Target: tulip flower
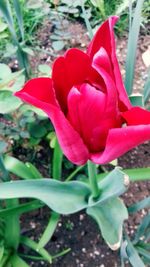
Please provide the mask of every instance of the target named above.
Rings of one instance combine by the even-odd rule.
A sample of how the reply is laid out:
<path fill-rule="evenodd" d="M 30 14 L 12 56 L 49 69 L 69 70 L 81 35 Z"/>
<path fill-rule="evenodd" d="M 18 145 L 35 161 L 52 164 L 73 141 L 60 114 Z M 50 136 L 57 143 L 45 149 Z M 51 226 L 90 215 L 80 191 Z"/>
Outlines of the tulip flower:
<path fill-rule="evenodd" d="M 125 153 L 131 149 L 147 140 L 150 140 L 150 112 L 138 107 L 132 107 L 123 84 L 116 53 L 114 32 L 113 28 L 118 19 L 116 16 L 112 16 L 101 25 L 90 44 L 86 52 L 73 48 L 68 50 L 64 55 L 57 58 L 53 65 L 52 74 L 51 78 L 42 77 L 32 79 L 26 83 L 23 89 L 14 94 L 20 99 L 46 112 L 51 121 L 54 126 L 59 143 L 66 157 L 72 162 L 78 165 L 84 164 L 89 160 L 97 164 L 104 164 L 112 161 Z"/>

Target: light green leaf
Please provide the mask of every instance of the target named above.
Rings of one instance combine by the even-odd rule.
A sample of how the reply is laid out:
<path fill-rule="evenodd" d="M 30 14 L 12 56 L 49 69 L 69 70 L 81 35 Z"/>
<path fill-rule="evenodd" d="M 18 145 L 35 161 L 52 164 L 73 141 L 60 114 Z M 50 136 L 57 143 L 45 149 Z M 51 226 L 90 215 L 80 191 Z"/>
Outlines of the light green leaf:
<path fill-rule="evenodd" d="M 92 206 L 99 203 L 100 204 L 101 204 L 108 200 L 108 199 L 116 197 L 122 194 L 127 190 L 129 183 L 129 177 L 122 171 L 118 168 L 116 167 L 114 170 L 107 175 L 107 173 L 105 179 L 102 179 L 98 184 L 101 191 L 99 199 L 96 200 L 96 201 L 91 198 L 89 200 L 89 206 Z"/>
<path fill-rule="evenodd" d="M 133 87 L 134 74 L 136 57 L 136 53 L 138 38 L 140 27 L 141 17 L 141 13 L 144 0 L 138 0 L 136 6 L 134 15 L 130 32 L 129 33 L 128 45 L 127 49 L 126 68 L 125 85 L 128 95 L 129 95 L 132 93 Z"/>
<path fill-rule="evenodd" d="M 51 73 L 51 69 L 49 65 L 45 64 L 41 64 L 38 66 L 38 70 L 43 74 L 44 74 L 48 77 L 50 77 Z"/>
<path fill-rule="evenodd" d="M 52 258 L 50 254 L 43 248 L 42 248 L 37 251 L 38 244 L 34 241 L 29 238 L 25 237 L 26 236 L 21 236 L 20 243 L 27 246 L 28 247 L 32 249 L 42 256 L 43 258 L 43 259 L 47 260 L 51 265 L 52 262 Z M 18 266 L 21 267 L 23 266 Z"/>
<path fill-rule="evenodd" d="M 11 74 L 11 68 L 10 70 L 9 66 L 5 65 L 7 64 L 0 63 L 0 83 L 2 79 L 3 80 L 8 79 L 8 78 Z"/>
<path fill-rule="evenodd" d="M 65 45 L 64 41 L 60 40 L 61 41 L 54 41 L 52 42 L 52 46 L 55 51 L 59 51 L 63 49 Z"/>
<path fill-rule="evenodd" d="M 19 181 L 7 182 L 0 184 L 0 199 L 23 198 L 36 198 L 42 201 L 47 205 L 53 210 L 61 214 L 69 214 L 74 213 L 83 209 L 88 206 L 87 200 L 91 192 L 90 191 L 89 187 L 85 184 L 81 182 L 76 181 L 70 182 L 62 182 L 50 179 L 42 179 L 38 180 L 33 180 Z"/>
<path fill-rule="evenodd" d="M 150 168 L 138 168 L 134 169 L 124 169 L 123 172 L 129 176 L 130 181 L 134 182 L 137 181 L 141 181 L 150 180 Z M 103 174 L 98 174 L 98 179 L 100 180 L 107 176 L 109 174 L 107 173 L 101 173 Z"/>
<path fill-rule="evenodd" d="M 11 257 L 10 261 L 12 265 L 12 267 L 29 267 L 29 265 L 21 258 L 16 254 L 15 254 Z"/>
<path fill-rule="evenodd" d="M 16 175 L 21 178 L 26 179 L 37 179 L 42 177 L 42 176 L 36 168 L 30 163 L 26 163 L 26 164 L 19 160 L 13 157 L 9 156 L 5 156 L 4 159 L 4 163 L 6 170 L 7 170 L 12 173 Z"/>
<path fill-rule="evenodd" d="M 57 226 L 58 222 L 60 218 L 60 215 L 58 213 L 54 212 L 52 212 L 50 219 L 46 228 L 44 232 L 41 237 L 37 247 L 38 250 L 46 246 L 46 245 L 50 240 Z"/>
<path fill-rule="evenodd" d="M 7 30 L 8 25 L 7 27 L 7 24 L 0 21 L 0 33 L 4 31 L 6 28 Z"/>
<path fill-rule="evenodd" d="M 91 216 L 95 219 L 98 224 L 101 231 L 103 237 L 107 243 L 109 247 L 113 250 L 117 250 L 120 246 L 122 238 L 122 231 L 123 221 L 128 218 L 128 215 L 127 210 L 123 202 L 123 201 L 118 198 L 114 198 L 110 200 L 109 200 L 101 205 L 99 204 L 94 206 L 87 209 L 87 214 Z"/>
<path fill-rule="evenodd" d="M 23 51 L 31 56 L 34 56 L 34 52 L 31 48 L 27 47 L 23 47 L 22 49 Z"/>
<path fill-rule="evenodd" d="M 0 92 L 0 113 L 2 114 L 6 114 L 11 112 L 17 109 L 22 103 L 19 99 L 12 95 L 12 92 L 8 91 L 3 91 L 5 90 L 1 91 Z"/>
<path fill-rule="evenodd" d="M 4 254 L 4 245 L 2 244 L 0 244 L 0 263 L 2 259 Z"/>

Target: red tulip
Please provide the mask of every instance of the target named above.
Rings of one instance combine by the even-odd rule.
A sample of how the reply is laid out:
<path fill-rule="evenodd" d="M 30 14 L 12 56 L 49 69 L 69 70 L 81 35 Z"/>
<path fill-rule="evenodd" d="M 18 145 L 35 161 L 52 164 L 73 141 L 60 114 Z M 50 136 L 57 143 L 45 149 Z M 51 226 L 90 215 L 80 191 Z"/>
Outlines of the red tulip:
<path fill-rule="evenodd" d="M 23 89 L 14 94 L 24 101 L 33 105 L 41 109 L 46 112 L 55 128 L 59 143 L 64 153 L 69 160 L 76 164 L 84 164 L 89 159 L 95 163 L 102 164 L 107 163 L 120 156 L 134 147 L 145 141 L 150 139 L 150 112 L 138 107 L 132 107 L 123 84 L 117 59 L 116 57 L 115 42 L 113 27 L 118 18 L 114 16 L 104 22 L 99 29 L 90 44 L 86 53 L 74 48 L 67 51 L 64 56 L 57 58 L 53 65 L 52 78 L 35 78 L 26 83 Z"/>

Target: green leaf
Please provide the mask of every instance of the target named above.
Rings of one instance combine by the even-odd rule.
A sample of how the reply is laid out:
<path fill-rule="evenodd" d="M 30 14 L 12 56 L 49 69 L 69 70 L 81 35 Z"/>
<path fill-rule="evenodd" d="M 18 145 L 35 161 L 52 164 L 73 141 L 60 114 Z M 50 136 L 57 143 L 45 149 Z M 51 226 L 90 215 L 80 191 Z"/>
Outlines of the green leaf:
<path fill-rule="evenodd" d="M 57 226 L 58 222 L 60 218 L 60 215 L 58 213 L 54 212 L 52 212 L 50 219 L 46 228 L 42 236 L 41 237 L 37 247 L 37 251 L 38 250 L 44 247 L 45 247 L 45 246 L 50 240 Z"/>
<path fill-rule="evenodd" d="M 36 198 L 40 200 L 50 207 L 50 208 L 58 213 L 63 214 L 69 214 L 74 213 L 83 209 L 87 207 L 88 203 L 87 203 L 90 192 L 91 194 L 89 187 L 85 184 L 81 182 L 76 181 L 68 182 L 62 182 L 51 179 L 42 179 L 38 180 L 33 180 L 19 181 L 7 182 L 0 184 L 0 199 L 23 198 Z"/>
<path fill-rule="evenodd" d="M 7 25 L 7 24 L 0 21 L 0 33 L 4 31 L 5 31 L 5 28 L 6 30 L 8 26 Z"/>
<path fill-rule="evenodd" d="M 37 108 L 30 105 L 24 104 L 24 105 L 20 107 L 19 112 L 20 110 L 23 114 L 24 113 L 29 110 L 33 111 L 39 116 L 45 118 L 47 117 L 47 114 L 41 110 Z"/>
<path fill-rule="evenodd" d="M 22 102 L 14 96 L 13 97 L 12 92 L 8 91 L 3 91 L 5 90 L 1 91 L 0 92 L 0 113 L 2 114 L 6 114 L 11 112 L 15 110 L 20 106 Z"/>
<path fill-rule="evenodd" d="M 63 49 L 65 45 L 64 41 L 60 40 L 61 41 L 54 41 L 52 42 L 52 46 L 55 51 L 59 51 Z"/>
<path fill-rule="evenodd" d="M 87 209 L 87 214 L 93 217 L 93 219 L 97 222 L 100 229 L 103 237 L 107 243 L 109 247 L 113 250 L 117 250 L 120 246 L 122 238 L 122 231 L 123 221 L 128 218 L 128 215 L 127 210 L 123 202 L 123 201 L 118 198 L 114 198 L 110 200 L 109 200 L 101 205 L 99 204 L 94 206 Z"/>
<path fill-rule="evenodd" d="M 145 104 L 148 100 L 150 95 L 150 70 L 148 76 L 148 77 L 144 86 L 144 102 Z"/>
<path fill-rule="evenodd" d="M 15 254 L 11 257 L 10 261 L 12 265 L 12 267 L 29 267 L 29 265 L 21 258 L 16 254 Z"/>
<path fill-rule="evenodd" d="M 141 13 L 144 0 L 138 0 L 136 6 L 134 15 L 130 32 L 129 33 L 128 45 L 127 49 L 126 68 L 125 85 L 128 95 L 132 94 L 134 75 L 135 65 L 136 57 L 136 53 L 138 38 L 140 27 L 141 17 Z"/>
<path fill-rule="evenodd" d="M 2 140 L 0 140 L 0 154 L 2 154 L 6 149 L 8 144 L 4 141 Z"/>
<path fill-rule="evenodd" d="M 4 253 L 5 249 L 4 251 L 4 245 L 2 244 L 0 244 L 0 263 L 3 257 Z"/>
<path fill-rule="evenodd" d="M 40 64 L 39 66 L 38 64 L 38 69 L 40 72 L 48 77 L 49 77 L 51 73 L 51 69 L 49 65 L 45 64 Z"/>
<path fill-rule="evenodd" d="M 24 29 L 23 22 L 22 7 L 22 3 L 21 5 L 20 1 L 16 0 L 13 0 L 13 4 L 15 11 L 18 22 L 19 29 L 22 40 L 23 42 L 24 38 Z"/>
<path fill-rule="evenodd" d="M 4 163 L 6 170 L 7 170 L 20 177 L 20 178 L 27 179 L 37 179 L 42 177 L 42 176 L 39 172 L 31 163 L 27 163 L 25 164 L 21 161 L 13 157 L 9 156 L 5 156 L 4 159 Z"/>
<path fill-rule="evenodd" d="M 22 236 L 21 235 L 20 243 L 27 246 L 28 247 L 32 249 L 42 256 L 45 260 L 47 260 L 51 265 L 52 261 L 52 258 L 50 254 L 43 248 L 41 248 L 41 249 L 37 251 L 38 244 L 34 241 L 29 238 Z M 22 267 L 21 265 L 20 267 Z"/>
<path fill-rule="evenodd" d="M 133 267 L 145 267 L 145 266 L 142 260 L 138 254 L 138 253 L 134 247 L 128 237 L 127 239 L 127 244 L 126 251 L 128 258 L 129 261 Z"/>
<path fill-rule="evenodd" d="M 11 68 L 10 70 L 9 66 L 5 65 L 7 64 L 0 63 L 0 83 L 2 79 L 3 80 L 8 79 L 8 78 L 11 74 Z"/>
<path fill-rule="evenodd" d="M 18 43 L 16 33 L 15 31 L 13 18 L 11 10 L 10 4 L 8 0 L 1 0 L 0 3 L 0 9 L 8 25 L 8 26 L 13 38 L 13 41 L 16 43 Z"/>
<path fill-rule="evenodd" d="M 22 49 L 23 51 L 31 56 L 34 56 L 34 52 L 31 48 L 27 47 L 23 47 Z"/>
<path fill-rule="evenodd" d="M 2 209 L 0 211 L 0 217 L 5 218 L 7 217 L 8 219 L 15 214 L 17 215 L 21 215 L 21 214 L 29 212 L 40 208 L 44 206 L 44 204 L 38 200 L 35 200 L 28 202 L 24 204 L 20 204 L 13 207 Z"/>
<path fill-rule="evenodd" d="M 143 248 L 139 246 L 136 246 L 136 248 L 139 254 L 148 260 L 148 264 L 150 261 L 150 252 Z"/>
<path fill-rule="evenodd" d="M 131 95 L 129 98 L 131 102 L 131 103 L 133 106 L 137 106 L 144 107 L 144 100 L 143 95 L 139 94 L 137 95 Z"/>
<path fill-rule="evenodd" d="M 150 168 L 138 168 L 134 169 L 124 169 L 123 172 L 129 176 L 130 181 L 135 182 L 135 181 L 139 181 L 150 180 Z M 109 174 L 107 173 L 101 173 L 103 174 L 98 174 L 98 179 L 100 180 L 107 176 Z"/>
<path fill-rule="evenodd" d="M 144 237 L 146 233 L 145 233 L 147 228 L 150 228 L 150 214 L 149 214 L 143 218 L 142 221 L 137 230 L 133 241 L 134 244 L 138 243 L 138 242 L 142 236 L 143 237 Z"/>
<path fill-rule="evenodd" d="M 92 206 L 99 203 L 100 204 L 105 203 L 103 202 L 108 201 L 108 199 L 116 197 L 122 194 L 126 191 L 129 184 L 129 177 L 122 171 L 118 168 L 117 167 L 104 178 L 106 179 L 100 180 L 98 184 L 101 191 L 99 199 L 96 200 L 96 201 L 91 198 L 89 200 L 89 206 Z"/>
<path fill-rule="evenodd" d="M 39 123 L 35 122 L 32 123 L 30 123 L 28 127 L 28 129 L 32 137 L 37 138 L 41 138 L 45 136 L 47 132 L 47 131 L 46 127 L 42 125 L 41 124 L 39 128 Z"/>
<path fill-rule="evenodd" d="M 148 198 L 145 198 L 142 200 L 134 204 L 128 208 L 129 213 L 134 213 L 140 210 L 145 208 L 149 208 L 150 206 L 150 197 L 146 197 Z"/>

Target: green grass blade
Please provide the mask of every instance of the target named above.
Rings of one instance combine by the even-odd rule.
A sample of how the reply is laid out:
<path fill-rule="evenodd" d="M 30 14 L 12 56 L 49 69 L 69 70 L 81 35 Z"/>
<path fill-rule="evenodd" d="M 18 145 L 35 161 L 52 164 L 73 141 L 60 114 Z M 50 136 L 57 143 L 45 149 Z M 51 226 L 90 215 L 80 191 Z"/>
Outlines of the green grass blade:
<path fill-rule="evenodd" d="M 136 54 L 138 38 L 140 28 L 141 16 L 142 7 L 144 0 L 138 0 L 136 5 L 135 12 L 132 23 L 131 29 L 129 33 L 128 45 L 127 49 L 126 68 L 125 85 L 128 95 L 132 94 L 134 75 L 135 64 L 136 58 Z"/>
<path fill-rule="evenodd" d="M 21 235 L 20 243 L 27 246 L 28 247 L 34 250 L 35 251 L 40 255 L 47 261 L 51 264 L 52 262 L 52 256 L 43 248 L 41 248 L 41 249 L 37 251 L 37 248 L 38 244 L 34 241 L 29 238 L 22 236 Z"/>
<path fill-rule="evenodd" d="M 35 200 L 28 202 L 24 204 L 20 204 L 13 207 L 2 209 L 0 209 L 0 218 L 5 218 L 5 217 L 9 218 L 15 214 L 20 215 L 24 213 L 30 212 L 37 209 L 42 208 L 44 205 L 45 204 L 38 200 Z"/>
<path fill-rule="evenodd" d="M 23 42 L 24 38 L 24 32 L 23 21 L 23 17 L 21 8 L 21 4 L 19 0 L 13 0 L 14 9 L 15 9 L 16 15 L 18 22 L 18 27 L 19 25 L 20 34 Z"/>
<path fill-rule="evenodd" d="M 60 218 L 60 215 L 58 213 L 54 212 L 52 212 L 49 222 L 39 242 L 37 248 L 37 250 L 39 250 L 44 247 L 45 247 L 45 246 L 50 240 L 57 226 L 58 222 Z"/>

